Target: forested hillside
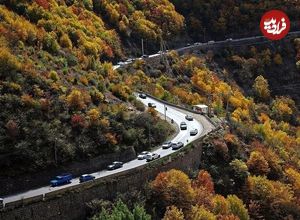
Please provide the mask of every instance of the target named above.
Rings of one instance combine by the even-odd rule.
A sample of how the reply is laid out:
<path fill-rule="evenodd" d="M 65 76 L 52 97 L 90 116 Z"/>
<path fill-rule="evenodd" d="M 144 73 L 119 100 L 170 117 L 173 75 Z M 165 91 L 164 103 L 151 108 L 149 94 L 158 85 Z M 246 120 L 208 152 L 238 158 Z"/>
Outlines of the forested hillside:
<path fill-rule="evenodd" d="M 132 105 L 143 111 L 143 105 L 135 100 L 132 88 L 124 83 L 127 76 L 114 71 L 109 60 L 120 59 L 124 56 L 121 37 L 141 36 L 153 40 L 161 37 L 162 33 L 169 29 L 175 32 L 183 26 L 183 19 L 168 1 L 155 1 L 131 4 L 130 1 L 47 1 L 43 0 L 29 1 L 12 1 L 2 1 L 0 8 L 0 78 L 1 106 L 0 151 L 2 156 L 1 165 L 1 172 L 11 175 L 17 171 L 33 171 L 75 160 L 79 160 L 105 153 L 114 152 L 133 145 L 139 151 L 149 147 L 146 137 L 148 126 L 138 121 L 147 121 L 151 124 L 152 144 L 161 142 L 169 135 L 171 129 L 154 114 L 146 113 L 142 114 L 130 113 L 127 109 Z M 170 25 L 165 26 L 166 22 Z"/>
<path fill-rule="evenodd" d="M 160 173 L 152 183 L 148 183 L 144 194 L 119 195 L 120 200 L 115 203 L 100 200 L 86 205 L 91 209 L 89 213 L 92 219 L 160 219 L 170 220 L 189 219 L 235 220 L 262 219 L 300 219 L 300 115 L 296 104 L 289 94 L 276 96 L 270 85 L 280 85 L 283 81 L 271 74 L 284 75 L 285 82 L 299 78 L 300 39 L 293 39 L 286 45 L 277 44 L 261 47 L 247 47 L 244 51 L 225 49 L 217 53 L 206 51 L 181 56 L 175 51 L 166 52 L 165 61 L 151 65 L 142 58 L 117 70 L 113 70 L 113 63 L 127 58 L 138 49 L 134 47 L 143 39 L 153 45 L 159 45 L 160 40 L 172 40 L 186 32 L 197 41 L 212 39 L 225 39 L 230 35 L 256 35 L 261 14 L 272 8 L 284 9 L 293 21 L 299 20 L 299 1 L 260 1 L 144 0 L 49 0 L 1 0 L 0 7 L 0 176 L 7 178 L 57 167 L 109 153 L 119 152 L 130 147 L 139 152 L 160 144 L 175 131 L 170 124 L 162 120 L 153 109 L 145 111 L 144 105 L 135 98 L 135 91 L 141 90 L 163 100 L 190 108 L 193 105 L 203 103 L 210 107 L 214 115 L 222 121 L 222 129 L 203 145 L 203 154 L 199 173 L 186 174 L 175 170 Z"/>
<path fill-rule="evenodd" d="M 152 184 L 145 198 L 139 205 L 144 205 L 152 216 L 158 216 L 165 219 L 204 219 L 282 219 L 290 217 L 297 220 L 300 216 L 299 189 L 300 166 L 299 161 L 300 154 L 299 111 L 294 102 L 291 98 L 283 96 L 272 97 L 268 82 L 261 74 L 253 80 L 248 97 L 231 76 L 232 69 L 214 69 L 214 54 L 208 53 L 200 56 L 190 55 L 179 57 L 177 53 L 173 51 L 168 54 L 168 59 L 173 71 L 167 75 L 164 64 L 154 68 L 140 61 L 122 72 L 130 73 L 131 77 L 127 79 L 126 83 L 134 87 L 141 88 L 159 98 L 175 103 L 188 106 L 199 103 L 205 103 L 211 106 L 216 115 L 227 120 L 227 125 L 225 130 L 214 135 L 214 137 L 203 146 L 201 168 L 209 172 L 202 171 L 197 178 L 191 180 L 183 173 L 172 171 L 160 174 Z M 245 74 L 237 68 L 235 74 Z M 93 219 L 100 219 L 103 213 Z M 213 184 L 209 181 L 211 175 Z M 120 211 L 116 211 L 112 216 Z"/>
<path fill-rule="evenodd" d="M 187 30 L 190 36 L 191 36 L 196 40 L 206 41 L 210 39 L 223 39 L 231 36 L 235 37 L 244 36 L 251 36 L 260 35 L 259 28 L 259 23 L 262 15 L 268 10 L 277 9 L 285 11 L 288 15 L 293 24 L 292 27 L 293 31 L 298 28 L 300 15 L 299 13 L 300 9 L 298 1 L 288 0 L 264 0 L 266 1 L 254 0 L 243 1 L 237 0 L 228 0 L 224 1 L 214 0 L 209 1 L 203 0 L 188 0 L 184 1 L 180 0 L 170 0 L 175 6 L 177 11 L 184 15 L 186 20 Z"/>

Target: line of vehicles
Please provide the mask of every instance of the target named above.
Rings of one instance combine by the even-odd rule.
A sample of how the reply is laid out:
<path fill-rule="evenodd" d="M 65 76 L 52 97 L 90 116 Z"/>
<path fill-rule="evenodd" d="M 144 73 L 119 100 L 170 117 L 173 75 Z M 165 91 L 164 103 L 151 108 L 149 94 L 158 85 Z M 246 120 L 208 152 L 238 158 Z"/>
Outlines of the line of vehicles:
<path fill-rule="evenodd" d="M 55 187 L 71 183 L 72 178 L 73 180 L 73 175 L 69 173 L 64 173 L 55 177 L 50 182 L 51 187 Z M 152 153 L 148 151 L 142 151 L 137 157 L 138 160 L 145 160 L 148 162 L 150 162 L 160 158 L 160 154 L 156 153 Z M 181 142 L 176 142 L 178 143 L 170 142 L 171 141 L 163 143 L 162 148 L 163 149 L 167 149 L 172 148 L 172 150 L 177 150 L 183 147 L 185 145 Z M 107 166 L 107 170 L 115 170 L 123 167 L 123 162 L 118 161 L 114 161 L 113 163 Z M 94 180 L 96 177 L 90 174 L 84 174 L 79 177 L 79 182 L 81 183 Z"/>
<path fill-rule="evenodd" d="M 187 130 L 187 126 L 186 122 L 181 122 L 180 125 L 180 130 Z M 198 134 L 198 130 L 196 129 L 192 129 L 190 132 L 190 136 L 194 136 Z M 193 117 L 189 115 L 186 115 L 185 118 L 188 121 L 193 121 Z M 145 99 L 147 98 L 147 95 L 143 93 L 140 93 L 139 96 L 140 98 Z M 155 103 L 148 103 L 148 107 L 152 108 L 156 108 L 156 107 Z"/>
<path fill-rule="evenodd" d="M 194 46 L 199 46 L 207 44 L 210 44 L 217 43 L 213 40 L 211 40 L 205 43 L 197 42 L 196 42 L 192 45 Z M 229 42 L 233 41 L 233 39 L 231 38 L 229 38 L 224 41 Z M 193 46 L 189 43 L 185 45 L 187 46 L 185 47 L 188 47 Z"/>
<path fill-rule="evenodd" d="M 55 177 L 50 181 L 50 185 L 53 187 L 59 186 L 71 183 L 71 181 L 73 178 L 72 174 L 68 173 L 64 173 Z M 150 162 L 160 158 L 160 154 L 147 151 L 142 151 L 137 157 L 138 160 L 145 160 L 148 162 Z M 184 142 L 178 142 L 176 143 L 174 142 L 169 141 L 162 144 L 162 149 L 167 149 L 171 148 L 172 150 L 176 150 L 180 149 L 184 146 Z M 118 161 L 114 161 L 113 163 L 107 166 L 107 170 L 112 171 L 123 167 L 123 162 Z M 79 177 L 79 182 L 81 183 L 94 180 L 96 177 L 90 174 L 84 174 Z M 181 122 L 180 125 L 180 129 L 183 130 L 187 130 L 187 123 L 185 122 Z M 190 136 L 194 136 L 198 134 L 198 130 L 193 128 L 190 132 Z M 192 121 L 194 120 L 192 116 L 186 114 L 185 119 L 188 121 Z M 145 99 L 147 98 L 147 94 L 141 93 L 139 95 L 140 98 Z M 155 103 L 148 103 L 148 107 L 155 108 L 157 108 L 156 107 Z"/>

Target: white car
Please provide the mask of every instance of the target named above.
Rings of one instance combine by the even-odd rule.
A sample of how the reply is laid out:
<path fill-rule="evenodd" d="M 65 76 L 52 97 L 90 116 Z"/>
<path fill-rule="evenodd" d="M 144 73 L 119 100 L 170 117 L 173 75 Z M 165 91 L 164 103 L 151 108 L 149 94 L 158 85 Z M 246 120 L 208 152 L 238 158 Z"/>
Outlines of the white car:
<path fill-rule="evenodd" d="M 154 154 L 150 154 L 146 156 L 146 161 L 149 162 L 160 158 L 160 155 L 156 153 L 152 153 Z"/>
<path fill-rule="evenodd" d="M 187 126 L 186 122 L 181 122 L 180 125 L 180 129 L 183 130 L 187 130 Z"/>
<path fill-rule="evenodd" d="M 172 143 L 173 142 L 168 141 L 168 142 L 163 143 L 162 148 L 163 149 L 167 149 L 171 147 Z"/>
<path fill-rule="evenodd" d="M 137 159 L 139 160 L 143 160 L 147 158 L 147 155 L 150 155 L 151 157 L 151 153 L 147 151 L 144 151 L 138 155 Z"/>

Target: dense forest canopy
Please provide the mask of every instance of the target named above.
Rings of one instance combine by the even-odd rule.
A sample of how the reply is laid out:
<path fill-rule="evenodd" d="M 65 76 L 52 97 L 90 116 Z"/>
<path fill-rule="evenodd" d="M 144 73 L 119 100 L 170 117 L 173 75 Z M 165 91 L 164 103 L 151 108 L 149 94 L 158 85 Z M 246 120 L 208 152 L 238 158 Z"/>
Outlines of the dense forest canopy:
<path fill-rule="evenodd" d="M 267 10 L 278 9 L 286 12 L 293 24 L 292 27 L 293 31 L 298 28 L 300 15 L 299 12 L 299 1 L 274 0 L 264 0 L 266 1 L 254 0 L 241 1 L 239 0 L 227 0 L 223 1 L 215 0 L 208 1 L 204 0 L 188 0 L 184 1 L 178 0 L 170 0 L 175 6 L 177 11 L 184 15 L 186 22 L 188 33 L 195 39 L 207 41 L 209 39 L 222 39 L 227 36 L 253 36 L 259 34 L 260 36 L 259 28 L 259 24 L 261 17 Z"/>
<path fill-rule="evenodd" d="M 229 36 L 252 36 L 257 34 L 260 17 L 268 9 L 280 9 L 286 12 L 292 21 L 299 21 L 299 1 L 245 1 L 231 0 L 225 1 L 181 0 L 86 0 L 82 1 L 72 0 L 2 0 L 0 7 L 0 164 L 0 175 L 5 177 L 34 172 L 85 160 L 109 153 L 121 152 L 130 148 L 137 152 L 150 149 L 150 145 L 157 146 L 174 133 L 174 128 L 160 118 L 156 110 L 146 110 L 143 104 L 136 99 L 134 92 L 141 90 L 166 101 L 188 107 L 201 103 L 209 105 L 216 117 L 223 121 L 223 129 L 215 133 L 203 146 L 204 154 L 199 173 L 189 176 L 181 171 L 173 170 L 160 173 L 148 186 L 146 196 L 136 204 L 132 204 L 131 198 L 119 200 L 114 204 L 101 201 L 92 213 L 92 219 L 112 219 L 116 216 L 133 219 L 163 218 L 171 219 L 300 219 L 300 116 L 297 104 L 290 96 L 274 95 L 272 84 L 276 85 L 271 76 L 276 74 L 286 76 L 285 80 L 297 79 L 300 68 L 300 38 L 292 39 L 284 45 L 275 43 L 270 46 L 261 47 L 254 45 L 247 47 L 241 52 L 228 48 L 215 52 L 209 50 L 181 56 L 175 51 L 169 51 L 165 57 L 167 61 L 151 65 L 145 60 L 138 60 L 116 71 L 111 63 L 128 58 L 142 38 L 156 46 L 162 40 L 174 40 L 188 35 L 196 40 L 225 39 Z"/>

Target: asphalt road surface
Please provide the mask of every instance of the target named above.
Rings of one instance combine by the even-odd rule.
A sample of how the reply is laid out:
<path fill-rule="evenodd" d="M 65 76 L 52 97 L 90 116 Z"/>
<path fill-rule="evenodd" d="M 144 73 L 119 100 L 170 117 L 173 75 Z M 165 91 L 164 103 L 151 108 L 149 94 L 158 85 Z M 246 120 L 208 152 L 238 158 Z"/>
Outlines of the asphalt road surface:
<path fill-rule="evenodd" d="M 201 123 L 195 119 L 192 121 L 187 121 L 185 118 L 186 115 L 172 107 L 164 104 L 156 100 L 152 99 L 148 96 L 145 100 L 138 97 L 138 99 L 142 102 L 147 106 L 149 102 L 156 104 L 156 110 L 164 116 L 164 110 L 166 106 L 167 108 L 166 113 L 167 117 L 173 119 L 175 123 L 179 126 L 181 122 L 186 122 L 187 126 L 187 130 L 180 130 L 178 134 L 170 141 L 175 142 L 182 142 L 186 145 L 200 137 L 203 131 L 203 127 Z M 5 203 L 3 204 L 15 201 L 41 195 L 79 184 L 79 178 L 74 178 L 71 183 L 66 185 L 55 187 L 47 186 L 31 190 L 14 195 L 11 195 L 3 198 Z M 131 161 L 124 164 L 122 168 L 110 171 L 106 170 L 102 170 L 91 174 L 96 177 L 96 179 L 123 171 L 132 169 L 147 163 L 145 160 L 138 160 L 136 159 Z M 168 149 L 162 149 L 161 147 L 152 152 L 158 153 L 163 157 L 171 154 L 175 151 L 170 148 Z M 190 130 L 198 128 L 198 134 L 195 136 L 190 136 Z"/>
<path fill-rule="evenodd" d="M 255 40 L 258 44 L 269 42 L 269 40 L 263 36 L 254 36 L 250 37 L 242 38 L 235 39 L 229 38 L 225 40 L 219 41 L 200 42 L 192 43 L 188 46 L 177 48 L 170 49 L 170 50 L 174 50 L 178 52 L 178 53 L 183 52 L 187 49 L 201 49 L 206 48 L 209 46 L 211 47 L 221 45 L 225 43 L 227 44 L 225 45 L 246 45 L 251 41 Z M 117 69 L 121 67 L 123 67 L 129 64 L 134 62 L 134 60 L 146 60 L 146 61 L 161 55 L 159 52 L 158 53 L 150 55 L 146 58 L 141 58 L 127 59 L 129 60 L 123 62 L 119 62 L 118 64 L 113 66 L 113 69 Z M 298 36 L 300 35 L 300 31 L 292 31 L 294 32 L 289 32 L 287 36 L 286 37 L 294 36 Z M 251 45 L 256 43 L 254 43 L 252 41 Z"/>

